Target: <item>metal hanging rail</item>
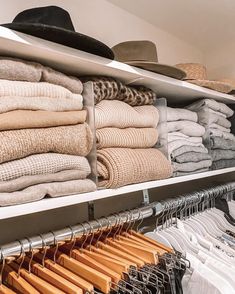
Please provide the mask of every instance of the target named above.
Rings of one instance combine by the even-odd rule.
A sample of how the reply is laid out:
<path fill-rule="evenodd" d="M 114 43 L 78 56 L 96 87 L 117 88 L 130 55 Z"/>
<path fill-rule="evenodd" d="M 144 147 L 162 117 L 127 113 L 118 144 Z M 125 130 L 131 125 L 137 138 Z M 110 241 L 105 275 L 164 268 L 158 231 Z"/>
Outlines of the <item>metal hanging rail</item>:
<path fill-rule="evenodd" d="M 102 228 L 104 228 L 117 225 L 117 221 L 118 219 L 118 224 L 127 222 L 131 222 L 147 218 L 152 216 L 156 216 L 162 213 L 167 205 L 177 208 L 179 206 L 188 201 L 199 201 L 207 199 L 219 197 L 235 190 L 235 181 L 217 186 L 199 191 L 183 195 L 183 196 L 159 202 L 154 202 L 146 206 L 105 217 L 81 224 L 76 225 L 59 230 L 28 238 L 27 238 L 4 245 L 0 250 L 4 258 L 12 256 L 19 256 L 22 252 L 22 245 L 25 252 L 35 249 L 41 248 L 46 245 L 53 245 L 57 242 L 62 241 L 69 241 L 74 237 L 78 237 L 91 231 L 94 232 L 98 231 Z"/>

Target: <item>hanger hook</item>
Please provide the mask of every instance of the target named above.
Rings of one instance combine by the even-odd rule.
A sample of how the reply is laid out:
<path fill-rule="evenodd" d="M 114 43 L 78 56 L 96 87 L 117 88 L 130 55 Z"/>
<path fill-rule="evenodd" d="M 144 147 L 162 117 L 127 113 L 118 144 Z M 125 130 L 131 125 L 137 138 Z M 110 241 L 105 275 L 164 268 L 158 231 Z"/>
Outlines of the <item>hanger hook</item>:
<path fill-rule="evenodd" d="M 88 237 L 86 225 L 85 227 L 83 223 L 79 224 L 82 226 L 83 230 L 83 234 L 81 238 L 82 240 L 84 236 L 84 240 L 83 240 L 81 245 L 80 248 L 81 249 L 83 249 Z"/>
<path fill-rule="evenodd" d="M 72 250 L 74 249 L 76 242 L 76 236 L 72 227 L 73 226 L 69 226 L 69 228 L 71 231 L 71 238 L 69 242 L 70 244 L 71 242 L 71 246 L 69 252 L 69 256 L 71 259 L 72 255 Z"/>
<path fill-rule="evenodd" d="M 31 239 L 27 237 L 26 238 L 29 243 L 29 252 L 31 255 L 30 259 L 29 264 L 28 272 L 31 273 L 31 266 L 33 259 L 35 253 L 34 252 Z"/>
<path fill-rule="evenodd" d="M 39 234 L 41 235 L 39 235 L 42 240 L 42 253 L 43 251 L 42 265 L 43 269 L 45 266 L 45 260 L 47 253 L 47 252 L 49 248 L 46 244 L 45 239 L 44 241 L 43 235 Z"/>
<path fill-rule="evenodd" d="M 55 250 L 53 256 L 53 261 L 55 265 L 56 263 L 56 257 L 59 247 L 59 242 L 57 241 L 55 233 L 53 231 L 49 231 L 52 233 L 54 241 Z"/>
<path fill-rule="evenodd" d="M 140 208 L 139 209 L 138 208 L 139 212 L 138 222 L 140 218 L 140 221 L 137 226 L 136 230 L 138 233 L 141 225 L 142 225 L 144 218 L 144 216 Z"/>
<path fill-rule="evenodd" d="M 97 220 L 99 219 L 96 220 L 99 225 L 99 229 L 97 233 L 98 235 L 97 239 L 96 240 L 96 248 L 97 246 L 97 245 L 103 233 L 103 226 L 101 222 L 101 220 Z"/>

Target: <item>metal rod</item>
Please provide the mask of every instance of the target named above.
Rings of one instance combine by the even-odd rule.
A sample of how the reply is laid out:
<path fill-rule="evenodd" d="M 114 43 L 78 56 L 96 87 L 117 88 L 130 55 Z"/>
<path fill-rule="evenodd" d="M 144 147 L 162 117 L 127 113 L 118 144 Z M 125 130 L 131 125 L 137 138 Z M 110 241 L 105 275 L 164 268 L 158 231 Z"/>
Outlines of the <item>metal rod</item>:
<path fill-rule="evenodd" d="M 81 225 L 77 225 L 56 231 L 43 234 L 41 236 L 35 236 L 28 239 L 24 239 L 4 245 L 1 249 L 4 258 L 12 256 L 20 256 L 22 247 L 21 249 L 20 241 L 23 245 L 25 253 L 30 250 L 30 245 L 34 249 L 41 248 L 45 245 L 53 245 L 55 241 L 63 241 L 70 240 L 73 234 L 77 237 L 81 236 L 85 233 L 90 231 L 90 228 L 92 228 L 94 232 L 100 230 L 101 226 L 105 228 L 108 226 L 113 226 L 117 224 L 117 220 L 124 223 L 128 221 L 135 221 L 139 219 L 143 219 L 160 214 L 165 211 L 164 209 L 166 204 L 171 204 L 171 206 L 176 208 L 181 206 L 183 202 L 195 200 L 196 201 L 204 199 L 210 199 L 210 197 L 216 197 L 221 196 L 231 191 L 235 190 L 235 182 L 224 184 L 207 189 L 187 194 L 183 196 L 170 199 L 160 202 L 154 202 L 144 207 L 139 208 L 114 215 L 109 216 L 106 218 L 100 218 L 97 222 L 96 220 L 85 223 Z M 45 243 L 43 244 L 42 237 Z M 131 220 L 129 219 L 131 214 Z"/>

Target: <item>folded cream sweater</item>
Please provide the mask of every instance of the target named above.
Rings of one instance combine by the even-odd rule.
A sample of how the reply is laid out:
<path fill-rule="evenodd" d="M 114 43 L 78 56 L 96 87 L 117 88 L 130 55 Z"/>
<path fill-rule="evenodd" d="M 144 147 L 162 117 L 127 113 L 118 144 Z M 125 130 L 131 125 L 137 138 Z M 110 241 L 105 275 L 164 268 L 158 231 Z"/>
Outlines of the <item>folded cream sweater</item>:
<path fill-rule="evenodd" d="M 131 184 L 154 180 L 164 179 L 170 177 L 172 174 L 171 164 L 162 153 L 158 150 L 153 148 L 143 149 L 115 148 L 105 148 L 107 149 L 97 150 L 97 158 L 98 162 L 97 166 L 98 170 L 98 176 L 100 181 L 99 185 L 108 188 L 115 188 L 126 185 Z"/>
<path fill-rule="evenodd" d="M 153 147 L 157 143 L 158 137 L 158 133 L 157 129 L 153 128 L 128 128 L 124 129 L 112 128 L 104 128 L 96 130 L 96 134 L 97 148 L 99 149 L 112 147 L 141 148 L 148 148 Z"/>
<path fill-rule="evenodd" d="M 86 156 L 91 150 L 93 143 L 93 135 L 89 126 L 86 123 L 77 125 L 40 129 L 28 129 L 9 131 L 0 132 L 0 163 L 25 157 L 32 154 L 44 153 L 53 152 L 57 153 L 75 155 Z"/>
<path fill-rule="evenodd" d="M 198 118 L 197 113 L 194 112 L 186 109 L 180 108 L 175 108 L 167 107 L 167 121 L 172 121 L 187 120 L 195 122 L 199 121 L 198 120 Z"/>
<path fill-rule="evenodd" d="M 103 100 L 98 104 L 96 105 L 95 110 L 95 123 L 97 129 L 108 127 L 125 128 L 133 127 L 134 128 L 154 128 L 157 126 L 159 119 L 159 114 L 157 108 L 151 105 L 137 106 L 133 107 L 121 101 L 112 100 L 114 101 Z"/>
<path fill-rule="evenodd" d="M 66 112 L 60 112 L 42 111 L 20 110 L 16 110 L 5 113 L 0 114 L 0 131 L 9 130 L 23 129 L 40 128 L 44 128 L 60 126 L 73 125 L 84 123 L 86 120 L 87 113 L 86 110 Z"/>
<path fill-rule="evenodd" d="M 44 154 L 37 154 L 26 157 L 22 159 L 12 161 L 4 163 L 0 165 L 0 181 L 9 181 L 23 176 L 27 176 L 47 174 L 51 174 L 66 170 L 78 170 L 84 172 L 86 176 L 90 174 L 91 170 L 88 161 L 85 157 L 79 156 L 70 155 L 54 153 L 48 153 Z"/>

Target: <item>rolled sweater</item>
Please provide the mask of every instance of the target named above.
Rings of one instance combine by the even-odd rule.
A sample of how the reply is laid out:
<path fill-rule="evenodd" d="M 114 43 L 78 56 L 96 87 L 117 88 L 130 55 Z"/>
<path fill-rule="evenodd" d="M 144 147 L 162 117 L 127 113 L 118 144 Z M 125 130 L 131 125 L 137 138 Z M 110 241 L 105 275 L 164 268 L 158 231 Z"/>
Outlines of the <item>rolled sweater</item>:
<path fill-rule="evenodd" d="M 96 105 L 95 110 L 95 123 L 97 129 L 109 127 L 122 128 L 156 128 L 159 120 L 159 113 L 156 107 L 149 105 L 139 106 L 133 107 L 123 102 L 114 100 L 114 101 L 103 100 L 98 104 Z"/>
<path fill-rule="evenodd" d="M 51 128 L 39 129 L 28 129 L 9 131 L 0 132 L 0 163 L 25 157 L 32 154 L 44 153 L 53 152 L 57 153 L 75 155 L 86 156 L 91 150 L 93 143 L 93 135 L 89 126 L 86 123 L 77 125 Z"/>

